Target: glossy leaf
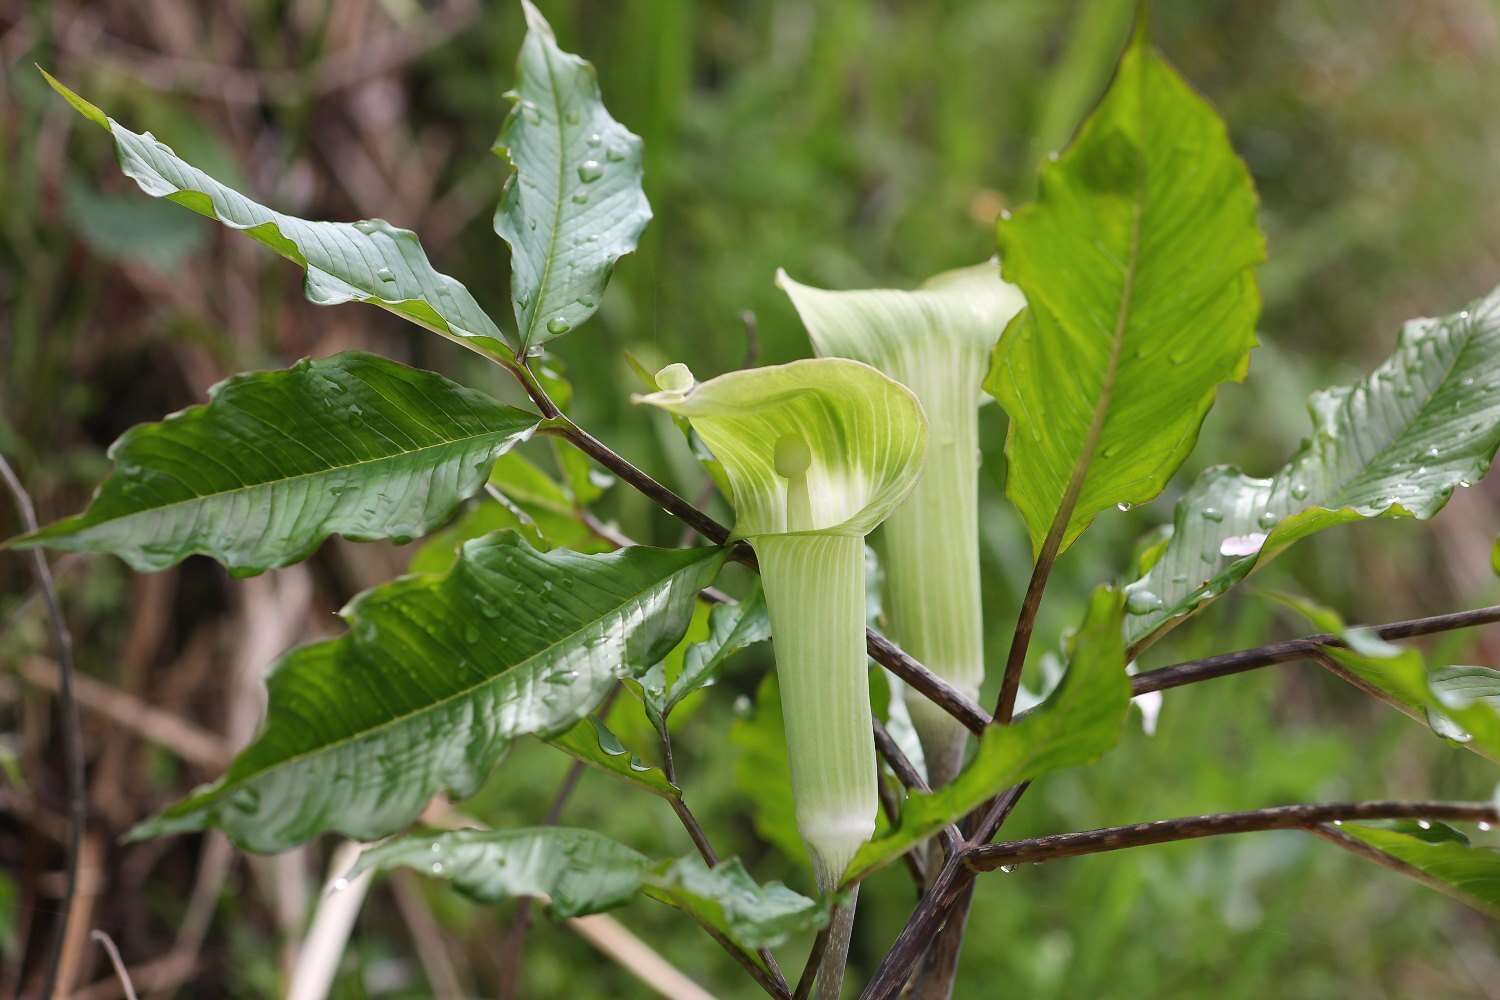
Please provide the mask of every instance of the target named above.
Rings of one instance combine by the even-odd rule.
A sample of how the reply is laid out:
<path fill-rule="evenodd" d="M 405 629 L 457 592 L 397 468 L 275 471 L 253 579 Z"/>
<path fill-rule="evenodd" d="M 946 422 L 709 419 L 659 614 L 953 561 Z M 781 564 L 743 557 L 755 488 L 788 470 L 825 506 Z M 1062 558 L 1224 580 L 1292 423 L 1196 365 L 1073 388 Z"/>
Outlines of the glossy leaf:
<path fill-rule="evenodd" d="M 465 830 L 408 836 L 365 850 L 346 878 L 352 878 L 366 871 L 385 871 L 405 867 L 452 882 L 459 891 L 481 902 L 494 903 L 521 896 L 545 900 L 553 917 L 564 918 L 603 911 L 625 904 L 635 896 L 650 862 L 644 855 L 591 830 L 560 827 L 543 827 L 502 830 Z"/>
<path fill-rule="evenodd" d="M 447 519 L 460 502 L 481 489 L 496 458 L 530 435 L 539 418 L 438 376 L 366 354 L 352 352 L 300 363 L 287 370 L 238 375 L 210 389 L 210 403 L 128 431 L 109 451 L 117 466 L 86 511 L 6 544 L 115 553 L 139 571 L 161 570 L 195 553 L 211 556 L 240 576 L 302 560 L 332 533 L 359 540 L 390 538 L 403 541 L 426 533 Z"/>
<path fill-rule="evenodd" d="M 907 796 L 896 828 L 862 847 L 844 875 L 846 885 L 895 859 L 948 823 L 955 821 L 1007 787 L 1047 772 L 1088 763 L 1115 746 L 1130 705 L 1130 686 L 1125 670 L 1125 653 L 1121 632 L 1123 595 L 1102 587 L 1092 595 L 1087 619 L 1075 637 L 1067 673 L 1043 703 L 1008 726 L 988 726 L 969 765 L 948 785 L 926 794 L 916 792 Z"/>
<path fill-rule="evenodd" d="M 616 735 L 598 718 L 592 716 L 580 721 L 563 733 L 546 741 L 550 744 L 577 759 L 611 775 L 666 798 L 681 797 L 681 789 L 669 781 L 660 769 L 643 763 L 639 757 L 624 746 Z"/>
<path fill-rule="evenodd" d="M 1009 414 L 1007 493 L 1026 521 L 1035 550 L 1039 550 L 1075 477 L 1081 487 L 1059 543 L 1064 549 L 1100 512 L 1121 503 L 1141 504 L 1155 497 L 1188 454 L 1220 383 L 1244 379 L 1260 301 L 1251 268 L 1264 259 L 1264 243 L 1256 223 L 1257 200 L 1248 171 L 1232 150 L 1222 120 L 1139 35 L 1121 61 L 1110 89 L 1071 145 L 1041 172 L 1039 199 L 998 224 L 1003 276 L 1023 290 L 1029 307 L 1012 322 L 995 350 L 987 387 Z"/>
<path fill-rule="evenodd" d="M 687 418 L 725 468 L 736 513 L 735 537 L 748 538 L 791 530 L 862 536 L 878 525 L 911 490 L 919 476 L 927 438 L 926 420 L 912 392 L 864 363 L 836 358 L 821 358 L 729 373 L 698 384 L 684 366 L 671 366 L 657 377 L 671 387 L 636 399 Z M 789 529 L 787 478 L 778 471 L 777 450 L 788 441 L 806 449 L 805 482 L 809 508 L 802 522 Z"/>
<path fill-rule="evenodd" d="M 506 96 L 514 102 L 494 149 L 516 168 L 504 191 L 494 219 L 495 230 L 511 247 L 512 293 L 518 327 L 519 353 L 526 353 L 584 323 L 595 311 L 617 259 L 633 250 L 652 213 L 642 188 L 642 140 L 611 117 L 603 105 L 594 68 L 587 61 L 559 49 L 549 25 L 529 0 L 521 0 L 529 28 L 518 59 L 516 88 Z"/>
<path fill-rule="evenodd" d="M 714 606 L 709 615 L 709 635 L 701 641 L 688 646 L 684 649 L 679 668 L 673 671 L 670 658 L 655 666 L 641 678 L 641 693 L 654 722 L 658 719 L 665 720 L 676 706 L 689 695 L 714 683 L 730 658 L 743 649 L 770 638 L 770 623 L 762 591 L 757 583 L 751 595 L 739 602 Z"/>
<path fill-rule="evenodd" d="M 467 543 L 454 569 L 441 577 L 407 577 L 365 592 L 343 611 L 351 630 L 342 637 L 292 650 L 269 677 L 269 706 L 265 728 L 222 778 L 134 830 L 135 838 L 216 827 L 249 850 L 280 850 L 330 830 L 364 841 L 387 835 L 412 821 L 433 794 L 446 789 L 460 798 L 475 792 L 511 738 L 527 734 L 557 736 L 592 711 L 618 679 L 654 663 L 679 640 L 690 619 L 698 591 L 712 580 L 725 555 L 717 549 L 666 550 L 636 547 L 601 556 L 537 551 L 506 531 Z"/>
<path fill-rule="evenodd" d="M 1417 824 L 1401 823 L 1388 828 L 1345 823 L 1341 826 L 1341 832 L 1414 868 L 1461 900 L 1493 917 L 1500 918 L 1500 851 L 1488 847 L 1471 845 L 1463 834 L 1444 824 L 1429 823 L 1426 829 Z"/>
<path fill-rule="evenodd" d="M 682 910 L 698 922 L 721 933 L 748 951 L 779 945 L 791 935 L 823 926 L 827 919 L 827 906 L 794 892 L 777 881 L 761 887 L 748 874 L 739 859 L 730 859 L 710 868 L 694 855 L 656 866 L 646 877 L 645 893 Z"/>
<path fill-rule="evenodd" d="M 1487 472 L 1500 441 L 1500 290 L 1465 310 L 1441 319 L 1418 319 L 1405 324 L 1395 353 L 1360 383 L 1320 391 L 1310 399 L 1314 433 L 1286 466 L 1269 479 L 1252 478 L 1226 465 L 1205 470 L 1176 505 L 1172 538 L 1148 572 L 1129 586 L 1127 633 L 1132 646 L 1152 640 L 1297 541 L 1328 527 L 1378 517 L 1430 518 L 1446 504 L 1454 489 L 1477 481 Z"/>
<path fill-rule="evenodd" d="M 306 270 L 305 293 L 313 303 L 327 305 L 358 301 L 376 305 L 490 357 L 508 357 L 510 352 L 504 336 L 461 283 L 433 269 L 415 234 L 380 220 L 345 223 L 306 221 L 257 204 L 176 156 L 171 148 L 148 133 L 131 132 L 43 71 L 50 85 L 80 113 L 112 134 L 121 168 L 148 196 L 167 199 L 246 234 Z"/>

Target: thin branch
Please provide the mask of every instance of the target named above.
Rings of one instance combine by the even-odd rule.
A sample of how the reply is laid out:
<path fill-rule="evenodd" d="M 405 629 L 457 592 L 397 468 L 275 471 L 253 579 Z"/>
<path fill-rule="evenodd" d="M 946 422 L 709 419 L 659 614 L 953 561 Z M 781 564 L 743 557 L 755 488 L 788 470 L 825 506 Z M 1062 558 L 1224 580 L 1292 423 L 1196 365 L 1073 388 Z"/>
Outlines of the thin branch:
<path fill-rule="evenodd" d="M 64 942 L 78 887 L 79 856 L 86 814 L 84 765 L 78 713 L 73 691 L 74 660 L 72 638 L 64 617 L 46 557 L 40 549 L 32 549 L 30 554 L 34 576 L 42 592 L 48 613 L 54 658 L 58 665 L 58 705 L 64 748 L 64 760 L 67 776 L 69 827 L 66 848 L 66 880 L 58 919 L 48 951 L 48 963 L 41 996 L 50 999 L 55 992 Z M 37 531 L 38 524 L 31 498 L 4 457 L 0 454 L 0 476 L 12 496 L 23 526 L 27 532 Z"/>
<path fill-rule="evenodd" d="M 1306 659 L 1316 659 L 1325 647 L 1348 648 L 1342 637 L 1326 633 L 1276 642 L 1249 649 L 1226 653 L 1142 672 L 1132 677 L 1132 696 L 1163 690 L 1247 671 L 1270 665 Z M 1394 640 L 1438 633 L 1500 622 L 1500 604 L 1482 608 L 1366 627 L 1381 639 Z"/>
<path fill-rule="evenodd" d="M 876 748 L 886 760 L 902 784 L 911 790 L 929 794 L 931 790 L 925 780 L 879 720 L 872 719 Z M 960 848 L 961 837 L 956 827 L 949 823 L 937 833 L 945 851 L 950 855 Z"/>
<path fill-rule="evenodd" d="M 1292 805 L 1251 811 L 1223 813 L 1164 820 L 973 847 L 964 854 L 963 864 L 975 871 L 986 871 L 1076 856 L 1206 837 L 1279 829 L 1313 829 L 1323 824 L 1357 820 L 1400 819 L 1404 818 L 1494 822 L 1500 820 L 1494 803 L 1416 801 L 1412 802 L 1374 801 L 1370 802 Z"/>
<path fill-rule="evenodd" d="M 943 921 L 976 874 L 964 865 L 961 853 L 948 859 L 860 995 L 861 1000 L 888 1000 L 899 993 L 931 944 Z"/>
<path fill-rule="evenodd" d="M 127 1000 L 137 1000 L 137 995 L 129 974 L 114 942 L 108 934 L 98 929 L 93 929 L 90 933 L 90 938 L 98 943 L 106 953 Z"/>
<path fill-rule="evenodd" d="M 806 1000 L 811 994 L 824 953 L 828 945 L 832 929 L 832 920 L 818 931 L 793 995 L 793 1000 Z"/>

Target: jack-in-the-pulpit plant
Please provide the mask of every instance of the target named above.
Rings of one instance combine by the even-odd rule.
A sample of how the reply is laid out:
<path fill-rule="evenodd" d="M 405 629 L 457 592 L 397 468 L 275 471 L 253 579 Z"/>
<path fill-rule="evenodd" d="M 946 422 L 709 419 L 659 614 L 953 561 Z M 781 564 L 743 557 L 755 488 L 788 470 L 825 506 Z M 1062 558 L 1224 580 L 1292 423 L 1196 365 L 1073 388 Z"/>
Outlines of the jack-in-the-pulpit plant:
<path fill-rule="evenodd" d="M 821 891 L 832 892 L 858 849 L 873 835 L 878 807 L 877 776 L 865 650 L 866 586 L 865 538 L 904 500 L 919 478 L 929 437 L 921 406 L 911 391 L 862 362 L 829 358 L 730 373 L 698 384 L 684 365 L 671 365 L 656 376 L 661 391 L 639 399 L 687 419 L 723 467 L 735 512 L 734 537 L 747 540 L 756 555 L 771 623 L 798 829 L 809 849 Z M 822 995 L 837 997 L 852 902 L 841 910 L 841 940 L 831 942 L 828 956 L 838 960 L 819 984 Z"/>
<path fill-rule="evenodd" d="M 920 901 L 861 988 L 867 1000 L 950 994 L 976 874 L 1019 864 L 1221 833 L 1297 828 L 1500 913 L 1500 854 L 1435 821 L 1500 823 L 1488 786 L 1461 802 L 1239 803 L 1243 810 L 991 844 L 1028 787 L 1054 771 L 1085 766 L 1116 745 L 1132 698 L 1306 656 L 1469 749 L 1500 760 L 1500 671 L 1468 664 L 1434 664 L 1396 639 L 1500 621 L 1495 607 L 1346 633 L 1337 614 L 1316 616 L 1329 635 L 1126 675 L 1126 663 L 1158 655 L 1151 646 L 1306 535 L 1349 522 L 1437 514 L 1452 493 L 1484 476 L 1500 443 L 1500 292 L 1406 330 L 1394 355 L 1365 380 L 1314 397 L 1314 438 L 1271 480 L 1212 466 L 1181 494 L 1173 520 L 1112 576 L 1134 584 L 1096 588 L 1079 629 L 1030 642 L 1053 562 L 1097 519 L 1169 492 L 1220 385 L 1247 375 L 1260 306 L 1255 267 L 1265 256 L 1253 184 L 1219 117 L 1150 45 L 1143 18 L 1097 108 L 1040 174 L 1037 198 L 999 221 L 999 261 L 937 276 L 914 291 L 825 292 L 781 278 L 821 357 L 696 381 L 682 364 L 664 368 L 646 402 L 690 423 L 736 516 L 732 531 L 686 500 L 702 482 L 660 483 L 576 423 L 545 355 L 588 322 L 651 215 L 642 188 L 641 140 L 606 112 L 592 66 L 561 49 L 538 9 L 522 0 L 528 29 L 496 161 L 497 233 L 511 246 L 509 317 L 496 321 L 461 284 L 432 266 L 415 233 L 383 222 L 308 222 L 255 203 L 48 77 L 66 101 L 111 137 L 122 169 L 141 188 L 255 239 L 302 268 L 314 303 L 369 303 L 472 350 L 517 380 L 535 409 L 512 407 L 442 376 L 355 351 L 234 377 L 209 391 L 207 403 L 129 431 L 109 452 L 116 466 L 86 511 L 0 545 L 112 554 L 147 572 L 202 554 L 241 576 L 307 559 L 329 536 L 402 542 L 430 534 L 405 576 L 352 598 L 341 634 L 287 651 L 271 673 L 265 724 L 223 775 L 138 825 L 135 837 L 218 830 L 247 851 L 282 851 L 330 833 L 383 844 L 363 854 L 362 870 L 415 867 L 484 902 L 539 897 L 557 917 L 600 912 L 645 895 L 694 920 L 772 998 L 838 994 L 855 898 L 864 876 L 899 860 L 909 867 Z M 676 707 L 724 674 L 738 650 L 772 636 L 793 802 L 774 760 L 741 789 L 791 811 L 814 864 L 817 898 L 755 880 L 738 858 L 723 859 L 692 810 L 672 753 Z M 418 826 L 490 781 L 531 782 L 500 763 L 516 740 L 536 740 L 672 811 L 694 853 L 551 825 L 438 832 Z M 1033 560 L 993 713 L 974 703 L 983 675 L 976 499 L 981 384 L 1008 416 L 1005 491 L 1017 517 L 992 528 L 1029 539 Z M 594 463 L 685 524 L 708 544 L 639 546 L 595 515 Z M 866 654 L 903 681 L 935 787 L 930 787 L 872 705 Z M 1063 649 L 1067 670 L 1045 701 L 1013 718 L 1016 691 L 1035 648 Z M 883 522 L 887 620 L 899 645 L 867 627 L 865 536 Z M 660 746 L 654 767 L 608 727 L 611 711 L 640 712 Z M 799 983 L 788 982 L 773 950 L 792 940 L 811 947 Z M 730 559 L 756 564 L 760 588 L 718 577 Z M 980 735 L 964 766 L 965 730 Z"/>
<path fill-rule="evenodd" d="M 979 452 L 978 409 L 985 398 L 982 387 L 993 348 L 1005 326 L 1026 304 L 1018 289 L 1001 280 L 998 263 L 993 261 L 937 275 L 913 291 L 886 290 L 827 291 L 800 284 L 781 271 L 777 280 L 797 309 L 818 355 L 852 358 L 868 363 L 910 388 L 921 402 L 930 426 L 925 469 L 910 496 L 891 514 L 879 535 L 884 577 L 883 611 L 892 637 L 921 662 L 974 700 L 985 678 L 979 554 L 978 491 Z M 921 743 L 931 784 L 945 785 L 961 767 L 968 732 L 957 720 L 924 698 L 912 698 L 907 706 Z"/>

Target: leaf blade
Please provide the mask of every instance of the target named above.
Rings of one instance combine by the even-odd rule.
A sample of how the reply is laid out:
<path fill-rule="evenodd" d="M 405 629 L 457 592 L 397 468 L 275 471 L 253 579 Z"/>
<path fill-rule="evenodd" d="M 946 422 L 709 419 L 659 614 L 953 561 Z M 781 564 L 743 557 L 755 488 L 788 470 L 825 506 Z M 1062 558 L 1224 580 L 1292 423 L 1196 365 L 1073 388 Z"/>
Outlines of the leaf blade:
<path fill-rule="evenodd" d="M 1267 480 L 1250 477 L 1228 466 L 1206 469 L 1176 504 L 1172 537 L 1154 566 L 1127 587 L 1134 613 L 1127 617 L 1127 635 L 1133 647 L 1141 647 L 1219 596 L 1294 543 L 1328 527 L 1381 517 L 1430 518 L 1443 508 L 1455 488 L 1477 481 L 1487 472 L 1500 442 L 1500 295 L 1500 289 L 1448 318 L 1413 320 L 1403 327 L 1395 353 L 1360 382 L 1315 393 L 1309 403 L 1314 433 L 1284 467 Z"/>
<path fill-rule="evenodd" d="M 550 745 L 595 768 L 664 798 L 681 798 L 682 790 L 670 781 L 660 769 L 644 764 L 637 755 L 624 746 L 616 735 L 598 718 L 591 716 L 580 721 L 561 734 L 545 741 Z"/>
<path fill-rule="evenodd" d="M 559 48 L 549 25 L 532 3 L 523 1 L 528 30 L 517 62 L 517 89 L 507 96 L 515 101 L 493 150 L 515 167 L 494 216 L 494 229 L 512 247 L 512 293 L 521 355 L 579 326 L 594 313 L 617 259 L 633 250 L 652 213 L 642 187 L 642 140 L 610 116 L 603 105 L 595 72 L 588 62 Z"/>
<path fill-rule="evenodd" d="M 827 906 L 822 902 L 804 897 L 778 882 L 759 885 L 750 876 L 738 858 L 732 858 L 711 868 L 696 856 L 690 856 L 655 866 L 646 876 L 644 890 L 650 896 L 684 911 L 699 923 L 719 932 L 750 953 L 783 943 L 791 934 L 821 926 L 827 919 Z"/>
<path fill-rule="evenodd" d="M 906 798 L 898 825 L 860 849 L 844 875 L 846 885 L 895 859 L 946 824 L 952 823 L 1003 789 L 1046 772 L 1087 763 L 1114 746 L 1129 710 L 1130 694 L 1121 629 L 1123 594 L 1101 587 L 1091 597 L 1089 613 L 1078 634 L 1069 670 L 1044 703 L 1007 726 L 991 725 L 981 737 L 973 761 L 949 784 L 930 793 L 912 793 Z"/>
<path fill-rule="evenodd" d="M 549 913 L 560 919 L 600 912 L 623 905 L 635 896 L 650 862 L 644 855 L 591 830 L 552 826 L 501 830 L 465 830 L 404 837 L 364 850 L 347 877 L 352 878 L 366 871 L 383 872 L 403 867 L 448 880 L 463 894 L 487 904 L 521 896 L 546 900 Z"/>
<path fill-rule="evenodd" d="M 344 611 L 351 630 L 343 636 L 290 651 L 269 676 L 267 723 L 222 778 L 131 831 L 135 839 L 216 826 L 248 850 L 276 851 L 330 830 L 364 841 L 386 835 L 410 822 L 435 792 L 446 788 L 459 797 L 472 794 L 516 735 L 558 735 L 594 709 L 621 676 L 646 668 L 675 644 L 687 626 L 698 591 L 709 583 L 725 556 L 722 549 L 665 550 L 636 547 L 601 556 L 536 551 L 513 533 L 505 532 L 467 543 L 455 568 L 441 577 L 406 577 L 364 593 Z"/>
<path fill-rule="evenodd" d="M 376 305 L 493 359 L 511 357 L 506 338 L 460 282 L 434 269 L 413 233 L 377 219 L 351 223 L 315 222 L 289 216 L 252 201 L 183 160 L 151 134 L 130 131 L 43 71 L 48 83 L 79 112 L 111 133 L 122 170 L 149 196 L 170 200 L 232 229 L 240 231 L 302 267 L 306 271 L 305 294 L 315 304 L 330 305 L 354 301 Z"/>
<path fill-rule="evenodd" d="M 1260 303 L 1251 268 L 1264 258 L 1264 243 L 1255 222 L 1256 198 L 1247 169 L 1234 154 L 1221 120 L 1139 35 L 1123 58 L 1112 87 L 1066 152 L 1043 170 L 1040 198 L 998 225 L 1004 277 L 1024 290 L 1029 307 L 1013 320 L 995 350 L 986 387 L 1009 413 L 1007 494 L 1021 511 L 1037 553 L 1067 498 L 1074 499 L 1058 544 L 1062 552 L 1099 512 L 1120 503 L 1141 504 L 1157 495 L 1189 452 L 1219 384 L 1244 378 Z"/>
<path fill-rule="evenodd" d="M 1463 835 L 1443 824 L 1434 824 L 1426 831 L 1412 824 L 1378 827 L 1347 823 L 1340 826 L 1341 833 L 1397 859 L 1447 890 L 1451 894 L 1491 917 L 1500 918 L 1500 851 L 1487 847 L 1471 845 Z"/>
<path fill-rule="evenodd" d="M 210 403 L 129 430 L 109 450 L 117 470 L 103 483 L 86 511 L 5 543 L 11 547 L 49 546 L 74 551 L 114 553 L 140 572 L 164 569 L 193 553 L 211 556 L 240 576 L 302 560 L 332 533 L 358 540 L 417 537 L 440 525 L 464 499 L 481 490 L 493 461 L 531 434 L 539 418 L 438 376 L 363 353 L 349 352 L 324 359 L 302 361 L 289 369 L 238 375 L 209 389 Z"/>

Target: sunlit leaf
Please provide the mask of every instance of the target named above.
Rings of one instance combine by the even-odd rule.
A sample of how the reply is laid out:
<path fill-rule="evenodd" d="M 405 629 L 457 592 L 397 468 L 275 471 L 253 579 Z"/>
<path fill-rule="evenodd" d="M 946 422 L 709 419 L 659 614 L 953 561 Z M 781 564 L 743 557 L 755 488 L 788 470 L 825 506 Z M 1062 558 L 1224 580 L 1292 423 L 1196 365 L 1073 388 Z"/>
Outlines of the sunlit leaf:
<path fill-rule="evenodd" d="M 1314 433 L 1286 466 L 1269 479 L 1252 478 L 1226 465 L 1204 470 L 1175 507 L 1172 540 L 1148 572 L 1129 586 L 1127 633 L 1132 645 L 1154 638 L 1301 539 L 1328 527 L 1378 517 L 1430 518 L 1446 504 L 1454 489 L 1477 481 L 1487 472 L 1500 441 L 1500 290 L 1458 313 L 1441 319 L 1418 319 L 1405 324 L 1395 353 L 1360 382 L 1315 393 L 1310 402 Z"/>
<path fill-rule="evenodd" d="M 668 660 L 654 667 L 641 678 L 642 695 L 653 717 L 664 720 L 683 699 L 694 692 L 714 683 L 729 659 L 744 648 L 770 638 L 770 624 L 762 591 L 758 586 L 741 602 L 714 606 L 709 616 L 709 635 L 701 641 L 688 646 L 684 649 L 679 670 L 670 670 Z"/>
<path fill-rule="evenodd" d="M 112 134 L 122 171 L 149 196 L 168 199 L 251 237 L 306 269 L 305 294 L 314 303 L 328 305 L 354 301 L 372 303 L 488 356 L 509 357 L 504 336 L 460 282 L 433 269 L 415 234 L 378 219 L 351 223 L 315 222 L 289 216 L 258 204 L 177 157 L 171 148 L 151 135 L 131 132 L 43 71 L 50 85 L 80 113 Z"/>
<path fill-rule="evenodd" d="M 114 553 L 140 571 L 163 569 L 194 553 L 209 555 L 240 576 L 302 560 L 332 533 L 359 540 L 388 538 L 402 541 L 425 534 L 448 518 L 461 501 L 481 490 L 495 458 L 529 436 L 538 418 L 438 376 L 366 354 L 352 352 L 300 363 L 287 370 L 238 375 L 210 389 L 211 402 L 129 430 L 109 451 L 117 466 L 86 511 L 6 544 L 18 547 L 41 545 L 77 551 Z"/>
<path fill-rule="evenodd" d="M 595 311 L 617 259 L 633 250 L 652 213 L 642 190 L 641 140 L 609 115 L 602 102 L 595 70 L 587 61 L 559 49 L 549 25 L 529 0 L 522 0 L 528 29 L 518 60 L 516 89 L 507 95 L 514 102 L 494 149 L 515 166 L 494 218 L 495 231 L 511 245 L 512 292 L 521 354 L 582 325 Z"/>
<path fill-rule="evenodd" d="M 954 822 L 1005 788 L 1044 773 L 1091 762 L 1117 742 L 1131 701 L 1120 628 L 1124 601 L 1121 593 L 1100 587 L 1091 598 L 1088 616 L 1075 638 L 1067 674 L 1044 702 L 1009 726 L 990 726 L 980 738 L 975 756 L 951 783 L 930 793 L 912 793 L 905 799 L 898 826 L 860 849 L 843 877 L 846 884 L 897 858 L 948 823 Z"/>
<path fill-rule="evenodd" d="M 1081 488 L 1060 540 L 1064 549 L 1103 509 L 1155 498 L 1190 451 L 1219 384 L 1246 375 L 1260 300 L 1251 268 L 1264 258 L 1264 243 L 1256 223 L 1257 200 L 1247 169 L 1234 154 L 1221 119 L 1137 33 L 1100 105 L 1062 155 L 1041 170 L 1039 199 L 998 224 L 1004 278 L 1023 289 L 1028 305 L 1000 339 L 986 386 L 1009 414 L 1007 495 L 1019 508 L 1038 551 L 1075 477 Z"/>
<path fill-rule="evenodd" d="M 135 838 L 217 827 L 248 850 L 280 850 L 320 833 L 333 830 L 364 841 L 387 835 L 411 821 L 434 793 L 445 789 L 460 797 L 475 792 L 511 738 L 521 735 L 555 736 L 592 712 L 619 678 L 648 668 L 679 640 L 690 619 L 698 591 L 711 582 L 725 554 L 717 549 L 666 550 L 637 547 L 591 557 L 565 551 L 539 552 L 506 532 L 467 543 L 458 562 L 447 575 L 404 578 L 363 593 L 343 612 L 351 629 L 345 636 L 292 650 L 269 677 L 269 706 L 264 730 L 221 778 L 133 831 Z"/>

